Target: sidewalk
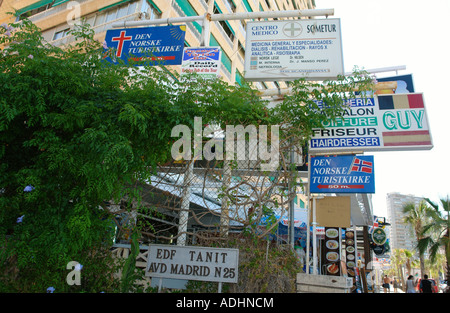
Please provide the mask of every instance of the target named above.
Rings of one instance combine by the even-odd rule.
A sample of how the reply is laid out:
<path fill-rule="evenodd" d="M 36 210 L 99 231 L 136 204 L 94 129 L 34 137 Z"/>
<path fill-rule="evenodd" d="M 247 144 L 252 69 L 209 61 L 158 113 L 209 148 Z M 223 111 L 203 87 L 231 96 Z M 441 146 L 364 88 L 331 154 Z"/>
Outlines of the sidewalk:
<path fill-rule="evenodd" d="M 394 292 L 394 288 L 392 286 L 386 293 L 386 294 L 391 293 L 405 293 L 401 288 L 397 288 L 396 292 Z M 378 289 L 378 293 L 385 293 L 383 287 L 379 286 Z"/>

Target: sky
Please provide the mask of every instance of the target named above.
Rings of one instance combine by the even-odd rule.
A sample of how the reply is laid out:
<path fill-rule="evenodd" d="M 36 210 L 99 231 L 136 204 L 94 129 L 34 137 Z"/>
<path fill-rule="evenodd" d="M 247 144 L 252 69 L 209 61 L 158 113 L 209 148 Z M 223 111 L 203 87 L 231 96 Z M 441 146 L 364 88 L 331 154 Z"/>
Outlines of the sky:
<path fill-rule="evenodd" d="M 429 198 L 436 202 L 450 194 L 450 101 L 444 93 L 450 89 L 450 61 L 447 20 L 450 7 L 450 0 L 434 0 L 430 1 L 412 0 L 315 0 L 316 9 L 334 9 L 334 15 L 328 18 L 339 18 L 341 22 L 341 31 L 345 72 L 351 72 L 355 66 L 366 70 L 398 66 L 406 66 L 406 70 L 377 74 L 378 77 L 412 74 L 415 91 L 423 93 L 424 100 L 433 141 L 433 149 L 423 151 L 392 151 L 366 152 L 365 155 L 374 155 L 375 179 L 375 193 L 372 197 L 374 215 L 387 216 L 386 205 L 386 194 L 392 192 Z"/>

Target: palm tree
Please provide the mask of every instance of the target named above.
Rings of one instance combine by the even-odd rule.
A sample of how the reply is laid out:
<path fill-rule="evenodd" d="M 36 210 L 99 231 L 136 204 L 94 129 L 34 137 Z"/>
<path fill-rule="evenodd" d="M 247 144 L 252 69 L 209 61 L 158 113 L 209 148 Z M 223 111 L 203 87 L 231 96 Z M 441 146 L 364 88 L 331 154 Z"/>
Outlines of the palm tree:
<path fill-rule="evenodd" d="M 446 260 L 446 277 L 447 283 L 450 275 L 450 242 L 449 238 L 450 230 L 450 200 L 447 195 L 447 199 L 440 199 L 443 211 L 440 210 L 438 206 L 429 199 L 425 199 L 431 205 L 434 210 L 430 210 L 428 213 L 429 218 L 432 219 L 430 223 L 423 227 L 422 236 L 418 243 L 419 252 L 422 253 L 428 249 L 430 256 L 431 262 L 435 262 L 438 255 L 439 248 L 444 248 Z M 447 288 L 446 292 L 450 292 L 449 288 Z"/>
<path fill-rule="evenodd" d="M 397 280 L 401 283 L 401 288 L 406 285 L 405 284 L 405 283 L 403 275 L 403 268 L 402 264 L 405 263 L 406 259 L 405 258 L 404 249 L 393 249 L 392 253 L 391 254 L 391 261 L 394 265 L 396 271 L 396 275 L 399 279 Z"/>
<path fill-rule="evenodd" d="M 426 201 L 421 201 L 417 206 L 413 203 L 408 203 L 403 206 L 403 213 L 405 214 L 404 218 L 404 222 L 411 225 L 414 231 L 415 236 L 418 243 L 422 239 L 424 226 L 427 224 L 428 214 L 431 210 L 429 206 L 427 205 Z M 424 274 L 424 250 L 419 250 L 419 255 L 421 276 L 422 278 Z"/>
<path fill-rule="evenodd" d="M 410 250 L 406 249 L 403 249 L 403 252 L 405 256 L 405 262 L 406 272 L 408 276 L 411 275 L 412 271 L 413 254 Z"/>

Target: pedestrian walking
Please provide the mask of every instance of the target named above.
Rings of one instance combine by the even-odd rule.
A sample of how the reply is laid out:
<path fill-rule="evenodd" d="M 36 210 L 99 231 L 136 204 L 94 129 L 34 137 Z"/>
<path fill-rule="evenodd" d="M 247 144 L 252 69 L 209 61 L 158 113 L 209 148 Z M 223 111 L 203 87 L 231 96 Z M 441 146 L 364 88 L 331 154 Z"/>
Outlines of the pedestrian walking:
<path fill-rule="evenodd" d="M 394 289 L 394 293 L 397 293 L 398 283 L 397 279 L 395 278 L 397 277 L 394 277 L 393 284 Z"/>
<path fill-rule="evenodd" d="M 411 275 L 410 275 L 407 280 L 406 283 L 406 292 L 409 293 L 415 293 L 414 277 Z"/>
<path fill-rule="evenodd" d="M 389 276 L 388 278 L 386 274 L 383 279 L 383 285 L 382 285 L 384 289 L 384 293 L 385 293 L 389 292 L 390 294 L 390 281 Z"/>
<path fill-rule="evenodd" d="M 425 278 L 421 280 L 419 288 L 420 293 L 431 293 L 433 292 L 432 287 L 432 283 L 429 279 L 428 281 L 428 277 L 425 273 L 424 277 Z"/>

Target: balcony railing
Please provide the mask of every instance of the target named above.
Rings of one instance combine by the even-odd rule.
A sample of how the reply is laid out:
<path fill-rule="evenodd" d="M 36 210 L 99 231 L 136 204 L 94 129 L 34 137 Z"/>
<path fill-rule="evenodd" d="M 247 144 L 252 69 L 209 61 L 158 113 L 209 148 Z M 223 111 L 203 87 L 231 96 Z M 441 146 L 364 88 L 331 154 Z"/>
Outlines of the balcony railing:
<path fill-rule="evenodd" d="M 56 14 L 66 10 L 70 2 L 69 2 L 62 4 L 44 11 L 31 16 L 28 19 L 34 23 L 40 20 L 45 18 Z M 91 0 L 78 0 L 76 1 L 80 4 L 86 2 Z"/>
<path fill-rule="evenodd" d="M 123 21 L 129 21 L 136 20 L 140 14 L 139 12 L 135 12 L 135 13 L 116 19 L 93 27 L 93 29 L 96 35 L 105 32 L 109 29 L 112 29 L 111 24 Z M 50 43 L 56 46 L 65 45 L 69 44 L 75 41 L 75 37 L 71 35 L 54 40 L 50 41 Z"/>

